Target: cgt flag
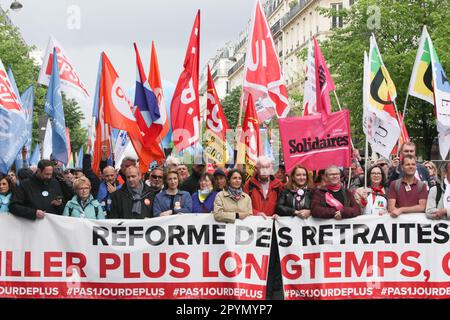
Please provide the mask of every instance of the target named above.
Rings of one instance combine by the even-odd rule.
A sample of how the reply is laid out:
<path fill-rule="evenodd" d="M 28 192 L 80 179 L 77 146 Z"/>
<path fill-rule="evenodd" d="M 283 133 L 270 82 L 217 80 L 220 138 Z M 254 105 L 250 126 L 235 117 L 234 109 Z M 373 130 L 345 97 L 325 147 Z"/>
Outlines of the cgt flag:
<path fill-rule="evenodd" d="M 144 146 L 142 136 L 133 113 L 133 106 L 122 88 L 119 77 L 107 56 L 103 52 L 102 61 L 102 72 L 100 84 L 100 107 L 99 114 L 104 111 L 104 123 L 113 128 L 127 131 L 128 135 L 139 158 L 139 168 L 141 173 L 147 172 L 150 164 L 154 161 L 161 162 L 164 158 L 164 154 L 156 141 L 152 141 L 153 145 L 148 148 Z"/>
<path fill-rule="evenodd" d="M 15 93 L 2 61 L 0 59 L 0 151 L 0 172 L 6 174 L 14 162 L 23 145 L 26 143 L 28 137 L 26 125 L 26 115 L 20 103 L 19 98 Z"/>
<path fill-rule="evenodd" d="M 67 165 L 69 152 L 65 121 L 60 85 L 59 71 L 56 53 L 56 49 L 54 49 L 53 58 L 54 59 L 50 82 L 49 81 L 44 111 L 52 120 L 52 153 L 53 159 L 57 160 Z"/>
<path fill-rule="evenodd" d="M 49 40 L 47 48 L 39 75 L 38 83 L 48 86 L 50 81 L 51 74 L 53 66 L 53 53 L 55 49 L 57 54 L 58 68 L 60 72 L 61 90 L 72 96 L 84 99 L 88 97 L 89 95 L 84 85 L 81 81 L 72 64 L 61 45 L 56 40 L 52 35 Z"/>
<path fill-rule="evenodd" d="M 217 163 L 225 164 L 227 161 L 227 150 L 226 133 L 229 127 L 218 96 L 215 87 L 211 74 L 210 69 L 208 64 L 207 95 L 207 107 L 205 152 L 208 157 Z"/>
<path fill-rule="evenodd" d="M 173 133 L 173 139 L 175 148 L 179 152 L 197 143 L 200 138 L 200 114 L 198 86 L 199 78 L 199 61 L 200 39 L 200 9 L 196 17 L 192 30 L 183 66 L 184 68 L 179 78 L 171 103 L 171 118 Z"/>
<path fill-rule="evenodd" d="M 262 8 L 260 1 L 258 0 L 256 4 L 252 27 L 249 34 L 247 52 L 245 60 L 243 91 L 244 95 L 243 104 L 245 107 L 249 95 L 252 95 L 260 123 L 272 117 L 276 114 L 279 118 L 283 118 L 287 116 L 290 110 L 289 106 L 287 90 L 283 79 L 281 67 L 278 58 L 278 54 L 275 48 L 271 32 Z"/>
<path fill-rule="evenodd" d="M 280 133 L 284 160 L 286 167 L 286 172 L 290 172 L 295 165 L 301 164 L 310 170 L 317 170 L 324 169 L 331 165 L 346 167 L 350 166 L 351 143 L 349 110 L 342 110 L 342 111 L 331 113 L 324 122 L 321 115 L 311 115 L 307 117 L 291 117 L 279 120 Z"/>
<path fill-rule="evenodd" d="M 331 112 L 331 104 L 329 94 L 329 92 L 335 90 L 335 86 L 318 43 L 316 38 L 314 36 L 313 40 L 314 44 L 314 55 L 315 77 L 316 105 L 316 112 L 321 113 L 325 116 L 329 115 Z"/>
<path fill-rule="evenodd" d="M 253 101 L 252 95 L 249 95 L 247 102 L 248 102 L 245 114 L 243 123 L 242 132 L 239 138 L 240 142 L 238 148 L 237 160 L 237 164 L 245 164 L 245 180 L 247 181 L 253 176 L 258 156 L 262 155 L 262 146 L 260 143 L 260 131 L 258 118 L 255 107 Z"/>

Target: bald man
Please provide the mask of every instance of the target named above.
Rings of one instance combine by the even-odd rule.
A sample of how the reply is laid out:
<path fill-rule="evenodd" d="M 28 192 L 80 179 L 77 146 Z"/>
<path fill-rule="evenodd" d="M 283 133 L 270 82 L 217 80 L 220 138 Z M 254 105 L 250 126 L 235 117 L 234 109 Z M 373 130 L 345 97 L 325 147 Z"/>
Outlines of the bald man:
<path fill-rule="evenodd" d="M 111 212 L 111 206 L 112 200 L 111 196 L 113 192 L 120 189 L 122 186 L 117 180 L 117 174 L 115 170 L 112 166 L 108 166 L 104 168 L 102 173 L 103 181 L 100 183 L 99 188 L 97 199 L 100 203 L 107 218 L 109 213 Z"/>

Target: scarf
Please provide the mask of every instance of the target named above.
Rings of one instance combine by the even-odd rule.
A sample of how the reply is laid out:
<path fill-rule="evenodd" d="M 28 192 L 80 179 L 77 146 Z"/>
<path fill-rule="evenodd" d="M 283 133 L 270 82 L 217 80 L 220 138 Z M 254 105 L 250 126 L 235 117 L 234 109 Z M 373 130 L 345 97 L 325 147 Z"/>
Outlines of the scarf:
<path fill-rule="evenodd" d="M 128 190 L 132 196 L 133 203 L 132 206 L 132 213 L 139 214 L 140 216 L 142 209 L 142 195 L 144 187 L 143 183 L 141 180 L 138 187 L 134 189 L 130 187 L 128 183 L 126 185 Z"/>
<path fill-rule="evenodd" d="M 337 211 L 341 211 L 344 209 L 344 205 L 338 200 L 335 198 L 328 192 L 326 192 L 325 195 L 325 200 L 327 204 L 331 207 L 334 207 Z"/>
<path fill-rule="evenodd" d="M 339 184 L 335 186 L 330 185 L 326 185 L 327 190 L 332 192 L 336 192 L 340 190 L 341 188 L 341 184 Z"/>
<path fill-rule="evenodd" d="M 202 203 L 206 200 L 213 190 L 212 186 L 210 189 L 198 190 L 198 196 L 200 203 Z"/>
<path fill-rule="evenodd" d="M 243 192 L 242 188 L 237 188 L 239 189 L 233 188 L 231 186 L 229 187 L 228 188 L 228 192 L 230 193 L 231 197 L 237 201 L 241 198 Z"/>

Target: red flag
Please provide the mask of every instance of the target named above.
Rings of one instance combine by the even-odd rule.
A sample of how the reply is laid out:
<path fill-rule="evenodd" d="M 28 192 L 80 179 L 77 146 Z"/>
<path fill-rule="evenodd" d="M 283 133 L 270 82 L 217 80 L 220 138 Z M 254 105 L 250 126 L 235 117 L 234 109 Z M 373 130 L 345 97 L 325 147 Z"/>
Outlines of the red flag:
<path fill-rule="evenodd" d="M 238 148 L 237 163 L 245 163 L 246 167 L 246 181 L 253 175 L 256 163 L 258 156 L 262 155 L 260 140 L 260 135 L 259 122 L 252 96 L 253 95 L 249 95 L 247 101 L 247 105 L 244 117 L 243 125 L 240 140 L 240 144 Z"/>
<path fill-rule="evenodd" d="M 210 69 L 208 64 L 207 94 L 207 107 L 206 130 L 212 130 L 215 134 L 221 138 L 225 144 L 226 138 L 226 132 L 229 128 L 223 109 L 220 103 L 211 74 Z"/>
<path fill-rule="evenodd" d="M 262 122 L 270 118 L 276 114 L 281 118 L 286 117 L 289 112 L 288 96 L 285 84 L 282 77 L 281 68 L 278 58 L 278 54 L 275 48 L 271 32 L 269 27 L 260 2 L 257 1 L 251 32 L 249 38 L 245 65 L 243 91 L 244 93 L 244 106 L 250 93 L 253 96 L 259 121 Z"/>
<path fill-rule="evenodd" d="M 324 115 L 329 115 L 331 112 L 331 105 L 330 101 L 329 92 L 335 90 L 335 86 L 333 80 L 327 67 L 326 63 L 319 46 L 316 38 L 313 36 L 314 46 L 315 50 L 314 53 L 316 72 L 315 76 L 316 80 L 316 100 L 317 112 L 321 113 Z"/>
<path fill-rule="evenodd" d="M 98 175 L 100 174 L 100 163 L 102 156 L 103 151 L 102 149 L 104 145 L 106 149 L 106 156 L 109 158 L 111 154 L 111 145 L 110 130 L 108 124 L 105 123 L 104 118 L 104 105 L 102 101 L 101 101 L 99 96 L 99 102 L 100 100 L 98 111 L 98 116 L 95 134 L 95 141 L 93 149 L 93 160 L 92 167 L 94 172 Z"/>
<path fill-rule="evenodd" d="M 151 127 L 151 131 L 155 126 L 155 130 L 159 131 L 159 137 L 162 141 L 169 131 L 170 127 L 163 93 L 159 67 L 156 50 L 154 43 L 152 41 L 152 46 L 150 66 L 148 80 L 150 86 L 156 96 L 160 114 L 160 118 L 154 121 Z"/>
<path fill-rule="evenodd" d="M 133 113 L 133 105 L 127 97 L 120 84 L 120 80 L 118 75 L 105 53 L 103 53 L 102 60 L 102 72 L 100 84 L 100 99 L 104 114 L 104 122 L 114 128 L 127 131 L 134 148 L 139 158 L 139 164 L 140 172 L 147 172 L 151 162 L 156 161 L 160 162 L 164 159 L 164 155 L 156 140 L 151 147 L 144 147 L 142 136 Z"/>
<path fill-rule="evenodd" d="M 179 152 L 199 141 L 200 135 L 200 115 L 198 87 L 199 69 L 200 30 L 200 9 L 196 17 L 192 30 L 183 66 L 184 69 L 179 78 L 173 97 L 171 104 L 171 117 L 173 133 L 173 137 L 175 148 Z"/>

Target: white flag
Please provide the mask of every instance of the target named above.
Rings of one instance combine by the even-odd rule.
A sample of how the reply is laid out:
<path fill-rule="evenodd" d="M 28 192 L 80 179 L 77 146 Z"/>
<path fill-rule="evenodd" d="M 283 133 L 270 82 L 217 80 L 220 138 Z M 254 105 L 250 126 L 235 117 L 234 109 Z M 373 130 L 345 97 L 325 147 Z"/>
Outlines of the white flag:
<path fill-rule="evenodd" d="M 52 153 L 52 128 L 50 119 L 48 119 L 45 134 L 43 144 L 43 150 L 42 159 L 46 159 L 49 160 Z"/>

